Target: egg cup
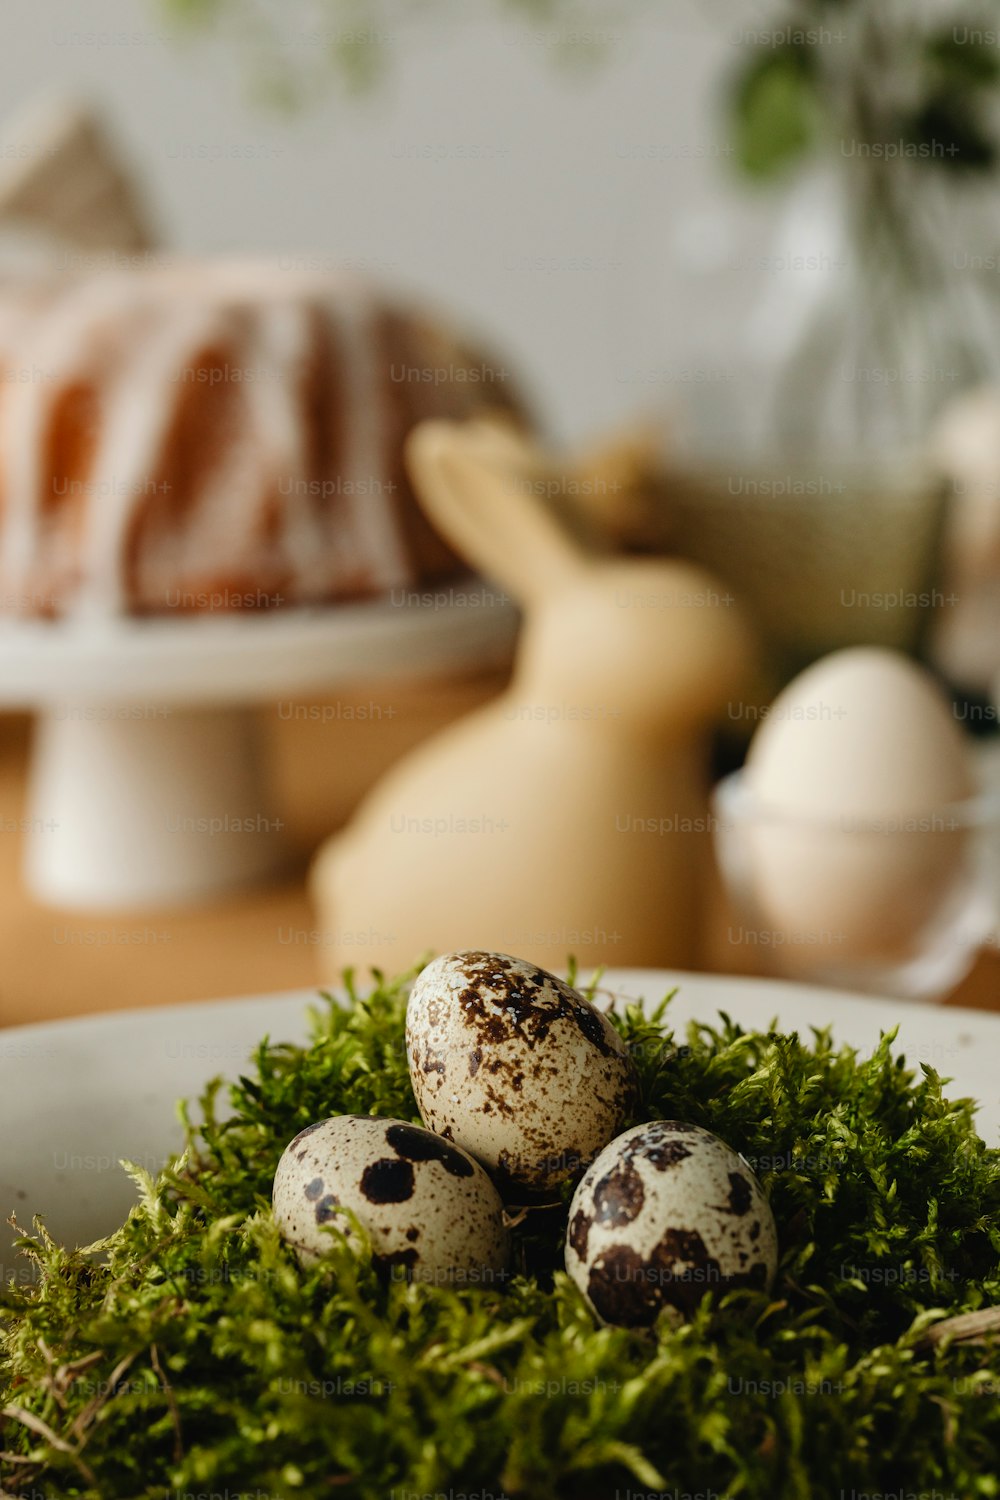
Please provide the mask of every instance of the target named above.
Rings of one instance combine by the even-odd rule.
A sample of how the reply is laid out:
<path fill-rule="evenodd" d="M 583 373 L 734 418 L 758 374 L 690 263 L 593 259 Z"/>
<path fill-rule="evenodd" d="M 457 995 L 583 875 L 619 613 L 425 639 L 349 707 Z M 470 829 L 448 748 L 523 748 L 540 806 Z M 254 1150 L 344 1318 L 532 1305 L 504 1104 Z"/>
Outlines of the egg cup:
<path fill-rule="evenodd" d="M 997 924 L 996 868 L 1000 861 L 1000 796 L 980 795 L 910 815 L 877 818 L 804 816 L 763 802 L 749 789 L 742 771 L 720 781 L 713 793 L 713 829 L 716 852 L 731 907 L 726 937 L 733 951 L 732 971 L 756 972 L 914 1001 L 938 1001 L 970 970 L 977 950 L 990 940 Z"/>

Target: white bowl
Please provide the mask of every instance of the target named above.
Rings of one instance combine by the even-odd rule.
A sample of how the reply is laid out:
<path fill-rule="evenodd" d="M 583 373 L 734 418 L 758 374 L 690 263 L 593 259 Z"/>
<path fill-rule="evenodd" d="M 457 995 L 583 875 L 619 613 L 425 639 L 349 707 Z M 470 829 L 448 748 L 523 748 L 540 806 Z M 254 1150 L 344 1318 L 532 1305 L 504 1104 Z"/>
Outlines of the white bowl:
<path fill-rule="evenodd" d="M 301 1043 L 307 1035 L 306 1007 L 316 999 L 313 991 L 117 1013 L 0 1031 L 0 1216 L 15 1212 L 22 1227 L 30 1227 L 32 1215 L 42 1214 L 53 1236 L 68 1243 L 87 1244 L 119 1225 L 135 1198 L 133 1186 L 118 1164 L 123 1156 L 155 1171 L 183 1139 L 175 1108 L 178 1098 L 195 1099 L 212 1076 L 238 1077 L 261 1037 Z M 606 972 L 601 990 L 654 1003 L 677 984 L 681 990 L 670 1010 L 675 1026 L 693 1017 L 712 1022 L 721 1008 L 747 1028 L 766 1028 L 774 1018 L 785 1031 L 832 1023 L 836 1039 L 870 1052 L 882 1031 L 899 1023 L 897 1047 L 914 1067 L 923 1061 L 953 1080 L 949 1095 L 979 1100 L 978 1130 L 991 1145 L 1000 1144 L 1000 1015 L 955 1009 L 937 1009 L 766 980 L 623 969 Z M 23 1259 L 12 1254 L 10 1230 L 0 1234 L 0 1275 L 25 1274 Z"/>

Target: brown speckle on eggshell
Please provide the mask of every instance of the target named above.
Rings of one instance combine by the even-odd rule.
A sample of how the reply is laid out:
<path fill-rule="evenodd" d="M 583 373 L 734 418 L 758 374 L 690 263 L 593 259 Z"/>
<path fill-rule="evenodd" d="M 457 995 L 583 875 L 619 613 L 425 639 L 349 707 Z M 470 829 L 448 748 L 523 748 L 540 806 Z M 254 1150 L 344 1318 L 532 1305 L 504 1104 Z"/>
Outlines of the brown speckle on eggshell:
<path fill-rule="evenodd" d="M 357 1235 L 344 1210 L 349 1208 L 371 1239 L 375 1263 L 388 1272 L 398 1268 L 412 1279 L 481 1282 L 500 1278 L 506 1266 L 508 1246 L 501 1199 L 485 1171 L 462 1150 L 421 1128 L 404 1121 L 345 1115 L 318 1122 L 301 1131 L 284 1151 L 273 1180 L 273 1209 L 279 1228 L 304 1265 L 314 1264 L 334 1242 L 327 1226 L 334 1226 L 349 1241 Z"/>
<path fill-rule="evenodd" d="M 484 1164 L 508 1193 L 548 1191 L 580 1172 L 619 1130 L 635 1100 L 635 1068 L 620 1035 L 600 1011 L 566 983 L 532 963 L 503 954 L 467 951 L 444 955 L 427 966 L 416 979 L 408 1002 L 406 1036 L 411 1079 L 421 1116 L 430 1130 L 455 1142 Z"/>
<path fill-rule="evenodd" d="M 706 1129 L 676 1121 L 657 1121 L 635 1127 L 610 1143 L 591 1165 L 573 1195 L 565 1254 L 566 1268 L 602 1322 L 647 1327 L 666 1305 L 690 1316 L 707 1291 L 722 1292 L 740 1286 L 769 1290 L 777 1267 L 777 1234 L 770 1206 L 753 1172 L 736 1152 Z"/>

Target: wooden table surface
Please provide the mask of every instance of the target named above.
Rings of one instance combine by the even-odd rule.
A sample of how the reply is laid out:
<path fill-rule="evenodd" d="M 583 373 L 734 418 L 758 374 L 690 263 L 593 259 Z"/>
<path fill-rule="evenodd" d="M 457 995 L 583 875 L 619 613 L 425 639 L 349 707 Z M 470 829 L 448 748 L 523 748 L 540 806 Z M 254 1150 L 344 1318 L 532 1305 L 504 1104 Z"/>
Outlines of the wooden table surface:
<path fill-rule="evenodd" d="M 278 798 L 293 855 L 293 871 L 284 881 L 189 910 L 121 916 L 59 912 L 34 904 L 23 887 L 21 868 L 30 724 L 26 718 L 0 717 L 0 1027 L 94 1012 L 309 987 L 317 982 L 319 933 L 306 896 L 305 877 L 309 856 L 322 836 L 342 823 L 360 794 L 405 750 L 499 689 L 503 680 L 496 676 L 417 684 L 382 684 L 377 690 L 339 695 L 337 714 L 291 722 L 263 709 L 261 721 Z M 1000 954 L 985 952 L 948 1003 L 1000 1010 Z M 365 716 L 348 711 L 366 705 Z"/>

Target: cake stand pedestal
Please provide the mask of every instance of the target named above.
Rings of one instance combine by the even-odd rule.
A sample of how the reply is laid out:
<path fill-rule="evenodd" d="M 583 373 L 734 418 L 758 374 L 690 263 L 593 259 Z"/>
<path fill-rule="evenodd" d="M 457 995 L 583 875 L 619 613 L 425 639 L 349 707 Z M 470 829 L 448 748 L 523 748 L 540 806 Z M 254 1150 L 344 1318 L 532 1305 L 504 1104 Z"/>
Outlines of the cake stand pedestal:
<path fill-rule="evenodd" d="M 257 742 L 254 704 L 328 691 L 338 684 L 499 666 L 510 657 L 516 627 L 515 612 L 505 604 L 475 604 L 481 594 L 406 607 L 380 602 L 268 615 L 83 623 L 7 622 L 0 626 L 0 708 L 38 710 L 26 821 L 25 877 L 34 896 L 45 904 L 74 910 L 134 910 L 195 902 L 276 873 L 286 861 L 280 822 L 270 802 Z"/>

